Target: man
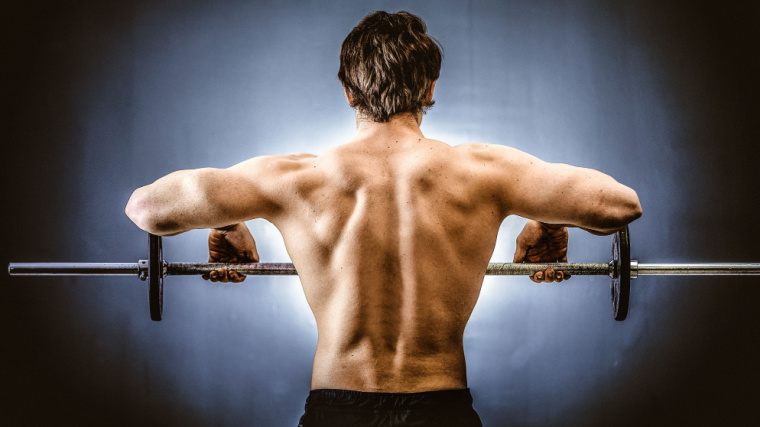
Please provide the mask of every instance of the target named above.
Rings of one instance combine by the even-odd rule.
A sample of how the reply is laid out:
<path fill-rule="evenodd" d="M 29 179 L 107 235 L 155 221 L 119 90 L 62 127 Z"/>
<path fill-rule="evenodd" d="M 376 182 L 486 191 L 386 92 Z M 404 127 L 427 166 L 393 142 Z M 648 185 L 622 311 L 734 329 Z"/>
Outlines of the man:
<path fill-rule="evenodd" d="M 598 171 L 545 162 L 517 150 L 502 146 L 469 144 L 455 147 L 425 138 L 419 128 L 424 110 L 431 106 L 442 57 L 437 42 L 427 35 L 424 22 L 412 14 L 375 12 L 362 20 L 345 39 L 341 52 L 339 77 L 350 105 L 356 109 L 357 130 L 352 140 L 318 155 L 304 154 L 256 157 L 225 170 L 203 169 L 176 172 L 134 192 L 125 212 L 141 229 L 164 236 L 199 228 L 209 228 L 210 262 L 258 262 L 255 244 L 243 221 L 264 217 L 280 230 L 318 326 L 318 342 L 313 366 L 312 387 L 300 425 L 481 425 L 467 387 L 463 342 L 464 328 L 477 300 L 501 222 L 510 214 L 531 218 L 519 236 L 514 262 L 566 261 L 567 226 L 576 226 L 597 234 L 610 234 L 642 215 L 637 193 Z M 210 274 L 211 281 L 240 281 L 245 278 L 233 271 L 220 270 Z M 560 281 L 568 277 L 551 269 L 531 277 L 535 281 Z"/>

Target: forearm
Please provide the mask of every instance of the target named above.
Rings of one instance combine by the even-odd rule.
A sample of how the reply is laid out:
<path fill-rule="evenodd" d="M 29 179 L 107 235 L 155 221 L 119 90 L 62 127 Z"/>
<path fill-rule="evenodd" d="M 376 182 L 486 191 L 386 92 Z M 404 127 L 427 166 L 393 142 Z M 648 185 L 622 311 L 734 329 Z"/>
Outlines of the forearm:
<path fill-rule="evenodd" d="M 621 229 L 631 222 L 638 218 L 641 214 L 640 207 L 637 211 L 634 207 L 629 215 L 607 216 L 591 220 L 585 219 L 580 220 L 575 223 L 550 223 L 539 221 L 543 226 L 550 228 L 559 228 L 563 227 L 572 228 L 578 228 L 596 236 L 606 236 L 614 233 Z M 588 224 L 586 225 L 579 225 L 581 224 Z"/>
<path fill-rule="evenodd" d="M 625 226 L 625 225 L 615 228 L 607 228 L 598 230 L 590 228 L 577 226 L 572 224 L 548 224 L 542 222 L 541 224 L 550 228 L 563 228 L 561 227 L 570 228 L 578 228 L 596 236 L 606 236 L 612 234 L 616 232 Z"/>
<path fill-rule="evenodd" d="M 577 227 L 571 224 L 552 224 L 539 221 L 535 221 L 547 230 L 547 231 L 552 232 L 564 228 L 569 228 L 573 227 L 575 228 L 579 228 L 594 235 L 601 236 L 607 235 L 612 233 L 606 233 L 599 231 L 587 228 L 581 227 Z M 529 221 L 534 221 L 533 219 Z"/>

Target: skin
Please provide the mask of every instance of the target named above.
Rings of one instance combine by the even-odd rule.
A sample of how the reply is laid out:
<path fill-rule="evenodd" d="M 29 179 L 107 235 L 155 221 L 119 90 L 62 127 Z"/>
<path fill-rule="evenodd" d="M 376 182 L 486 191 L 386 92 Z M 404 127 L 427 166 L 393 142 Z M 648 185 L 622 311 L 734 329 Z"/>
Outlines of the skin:
<path fill-rule="evenodd" d="M 558 164 L 550 164 L 515 149 L 499 145 L 467 144 L 454 147 L 424 137 L 419 128 L 421 114 L 404 113 L 393 116 L 388 123 L 371 122 L 357 114 L 357 131 L 351 141 L 318 155 L 304 154 L 256 157 L 229 168 L 178 171 L 134 192 L 126 208 L 127 215 L 143 230 L 165 236 L 200 228 L 209 228 L 210 261 L 258 262 L 254 241 L 243 221 L 262 217 L 278 227 L 318 325 L 318 338 L 311 387 L 380 392 L 415 392 L 467 388 L 463 333 L 480 292 L 486 266 L 492 256 L 500 223 L 510 214 L 532 219 L 517 239 L 516 262 L 567 261 L 567 226 L 578 226 L 596 234 L 610 234 L 639 217 L 642 212 L 636 192 L 597 171 Z M 549 269 L 532 278 L 535 282 L 560 281 L 569 277 Z M 244 276 L 222 270 L 210 274 L 212 281 L 242 281 Z"/>

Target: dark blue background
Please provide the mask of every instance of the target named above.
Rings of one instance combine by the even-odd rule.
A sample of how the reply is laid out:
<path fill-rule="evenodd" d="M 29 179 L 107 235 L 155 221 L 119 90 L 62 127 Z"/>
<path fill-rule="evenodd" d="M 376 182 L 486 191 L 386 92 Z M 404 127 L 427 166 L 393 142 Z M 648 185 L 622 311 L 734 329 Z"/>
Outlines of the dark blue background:
<path fill-rule="evenodd" d="M 547 160 L 600 169 L 639 191 L 645 214 L 631 226 L 633 257 L 643 262 L 760 261 L 757 144 L 760 134 L 760 25 L 760 13 L 754 2 L 556 1 L 380 1 L 158 1 L 9 1 L 0 16 L 3 188 L 2 261 L 134 261 L 146 257 L 147 239 L 122 213 L 131 191 L 179 168 L 226 167 L 257 154 L 317 152 L 351 138 L 355 122 L 336 78 L 340 41 L 364 15 L 378 9 L 419 13 L 446 51 L 436 96 L 437 103 L 422 122 L 425 135 L 451 143 L 484 142 L 511 145 Z M 250 278 L 242 285 L 206 284 L 196 277 L 167 278 L 163 322 L 149 321 L 146 285 L 135 278 L 11 278 L 4 274 L 1 279 L 0 420 L 12 425 L 296 425 L 308 392 L 316 328 L 296 278 Z M 760 294 L 758 278 L 641 278 L 634 281 L 628 321 L 612 321 L 607 278 L 578 277 L 561 286 L 535 285 L 523 278 L 488 278 L 465 335 L 470 387 L 485 425 L 677 425 L 749 423 L 760 396 L 760 333 L 756 307 Z M 205 261 L 205 231 L 164 239 L 168 261 Z M 610 240 L 571 231 L 570 261 L 600 262 L 609 259 Z M 249 221 L 264 261 L 287 261 L 282 239 L 269 223 Z M 502 227 L 494 261 L 511 261 L 515 237 L 525 220 L 510 217 Z"/>

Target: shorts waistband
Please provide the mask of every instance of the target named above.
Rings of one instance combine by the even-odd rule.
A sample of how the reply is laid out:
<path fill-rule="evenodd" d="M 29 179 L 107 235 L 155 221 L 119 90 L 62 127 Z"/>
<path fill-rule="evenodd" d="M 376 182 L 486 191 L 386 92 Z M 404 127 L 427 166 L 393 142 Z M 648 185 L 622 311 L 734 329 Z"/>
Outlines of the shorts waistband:
<path fill-rule="evenodd" d="M 472 405 L 473 400 L 469 389 L 461 389 L 409 393 L 398 393 L 366 392 L 350 390 L 332 389 L 317 389 L 310 392 L 306 402 L 306 408 L 325 405 L 337 411 L 340 407 L 349 407 L 354 410 L 370 410 L 374 411 L 437 408 L 442 406 L 461 405 Z"/>

